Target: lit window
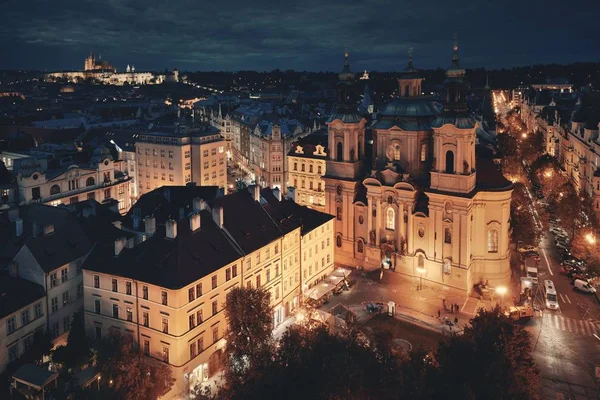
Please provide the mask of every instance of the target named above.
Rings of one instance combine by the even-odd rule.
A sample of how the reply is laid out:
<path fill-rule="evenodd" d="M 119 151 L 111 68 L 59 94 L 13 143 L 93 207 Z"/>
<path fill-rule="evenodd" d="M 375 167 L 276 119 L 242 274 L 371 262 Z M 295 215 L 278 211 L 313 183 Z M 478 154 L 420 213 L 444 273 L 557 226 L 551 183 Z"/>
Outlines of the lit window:
<path fill-rule="evenodd" d="M 488 252 L 493 253 L 497 253 L 498 251 L 498 232 L 496 229 L 492 229 L 488 231 Z"/>
<path fill-rule="evenodd" d="M 391 207 L 390 206 L 387 210 L 386 217 L 386 229 L 388 230 L 392 230 L 392 232 L 395 228 L 395 210 Z"/>

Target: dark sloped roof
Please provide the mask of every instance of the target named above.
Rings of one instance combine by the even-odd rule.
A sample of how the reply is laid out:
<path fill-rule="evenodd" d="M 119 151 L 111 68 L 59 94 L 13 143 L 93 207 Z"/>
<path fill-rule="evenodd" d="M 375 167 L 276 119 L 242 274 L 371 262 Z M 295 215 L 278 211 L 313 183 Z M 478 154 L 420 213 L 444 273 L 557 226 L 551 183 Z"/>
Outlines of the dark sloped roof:
<path fill-rule="evenodd" d="M 163 222 L 171 217 L 175 218 L 179 218 L 182 210 L 185 215 L 192 210 L 194 198 L 201 198 L 208 202 L 224 194 L 219 186 L 163 186 L 141 196 L 141 197 L 129 211 L 124 222 L 128 226 L 132 226 L 134 209 L 140 209 L 142 218 L 149 215 L 154 215 L 157 222 Z"/>
<path fill-rule="evenodd" d="M 334 110 L 331 114 L 328 120 L 328 122 L 332 122 L 337 119 L 338 120 L 342 121 L 344 123 L 358 123 L 362 120 L 362 116 L 357 112 L 343 112 L 338 110 Z"/>
<path fill-rule="evenodd" d="M 450 124 L 455 126 L 460 129 L 471 129 L 475 127 L 476 121 L 470 114 L 466 113 L 444 112 L 433 120 L 431 126 L 437 128 L 444 126 L 442 125 Z"/>
<path fill-rule="evenodd" d="M 23 236 L 16 237 L 14 223 L 8 223 L 10 227 L 4 230 L 2 241 L 4 245 L 2 252 L 2 258 L 12 258 L 24 245 L 28 248 L 42 269 L 47 273 L 51 271 L 88 254 L 91 248 L 91 243 L 74 216 L 65 208 L 37 204 L 33 204 L 20 209 L 20 216 L 23 220 Z M 43 235 L 43 228 L 48 225 L 53 225 L 54 232 Z"/>
<path fill-rule="evenodd" d="M 238 244 L 246 255 L 272 242 L 281 236 L 281 232 L 278 227 L 259 203 L 255 201 L 251 194 L 247 191 L 240 191 L 235 193 L 215 199 L 212 203 L 213 207 L 218 206 L 223 208 L 223 212 L 224 226 L 237 244 Z"/>
<path fill-rule="evenodd" d="M 30 304 L 44 297 L 45 293 L 42 286 L 21 278 L 15 278 L 8 276 L 0 276 L 0 319 L 4 318 L 9 315 Z"/>
<path fill-rule="evenodd" d="M 132 248 L 124 248 L 119 256 L 114 257 L 114 237 L 109 237 L 98 243 L 84 264 L 85 269 L 111 274 L 116 274 L 171 289 L 179 289 L 218 270 L 224 266 L 233 262 L 242 256 L 238 250 L 218 227 L 208 211 L 200 211 L 201 226 L 196 232 L 192 232 L 189 227 L 189 218 L 181 218 L 177 224 L 177 235 L 175 239 L 166 238 L 164 225 L 158 225 L 156 233 L 144 242 Z"/>
<path fill-rule="evenodd" d="M 512 183 L 507 179 L 504 176 L 500 170 L 499 166 L 494 163 L 493 154 L 491 150 L 482 146 L 476 146 L 476 166 L 477 170 L 476 179 L 476 188 L 480 191 L 503 191 L 512 189 Z"/>
<path fill-rule="evenodd" d="M 312 154 L 316 151 L 316 146 L 320 145 L 324 147 L 324 151 L 327 155 L 328 151 L 328 135 L 326 131 L 317 131 L 300 139 L 294 143 L 292 145 L 289 152 L 288 151 L 288 156 L 302 157 L 311 158 L 326 158 L 326 156 L 316 156 Z M 298 146 L 301 146 L 303 150 L 303 154 L 297 154 L 296 150 Z"/>

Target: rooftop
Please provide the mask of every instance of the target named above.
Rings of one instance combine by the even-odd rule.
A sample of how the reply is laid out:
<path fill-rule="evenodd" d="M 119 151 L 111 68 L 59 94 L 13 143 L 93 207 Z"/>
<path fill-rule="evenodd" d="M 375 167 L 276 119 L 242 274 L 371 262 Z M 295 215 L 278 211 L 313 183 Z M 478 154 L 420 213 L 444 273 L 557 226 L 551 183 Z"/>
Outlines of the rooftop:
<path fill-rule="evenodd" d="M 45 293 L 43 287 L 30 281 L 20 278 L 16 278 L 8 276 L 0 276 L 0 320 L 32 303 L 44 297 Z"/>

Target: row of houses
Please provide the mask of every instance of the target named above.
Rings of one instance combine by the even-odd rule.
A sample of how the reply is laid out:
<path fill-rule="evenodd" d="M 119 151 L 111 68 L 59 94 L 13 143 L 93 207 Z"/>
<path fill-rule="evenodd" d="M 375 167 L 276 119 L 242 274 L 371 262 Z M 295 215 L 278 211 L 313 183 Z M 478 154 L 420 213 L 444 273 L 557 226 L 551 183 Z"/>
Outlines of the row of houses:
<path fill-rule="evenodd" d="M 290 317 L 301 302 L 334 268 L 334 237 L 333 216 L 304 207 L 281 197 L 281 191 L 256 186 L 228 195 L 216 186 L 165 186 L 142 195 L 128 214 L 122 215 L 109 206 L 92 200 L 62 207 L 52 207 L 36 204 L 20 208 L 20 214 L 5 214 L 2 227 L 8 244 L 3 248 L 4 276 L 0 276 L 0 287 L 19 287 L 11 282 L 18 280 L 28 293 L 19 304 L 8 303 L 9 308 L 2 308 L 0 326 L 7 327 L 0 340 L 3 367 L 27 351 L 28 338 L 37 328 L 51 332 L 57 344 L 64 343 L 73 313 L 83 310 L 87 335 L 93 339 L 100 339 L 111 332 L 129 335 L 149 357 L 172 366 L 176 383 L 170 395 L 179 396 L 187 393 L 219 371 L 227 326 L 224 314 L 226 294 L 235 287 L 260 287 L 270 292 L 274 329 Z M 22 316 L 28 309 L 29 319 Z"/>

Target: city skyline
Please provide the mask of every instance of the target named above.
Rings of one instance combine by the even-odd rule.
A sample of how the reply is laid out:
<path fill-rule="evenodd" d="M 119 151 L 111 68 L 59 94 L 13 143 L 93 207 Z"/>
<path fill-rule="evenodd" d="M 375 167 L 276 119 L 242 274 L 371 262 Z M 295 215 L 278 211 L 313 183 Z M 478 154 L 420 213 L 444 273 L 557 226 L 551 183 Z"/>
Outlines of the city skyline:
<path fill-rule="evenodd" d="M 41 0 L 32 3 L 11 5 L 6 12 L 7 24 L 0 28 L 0 52 L 13 55 L 0 61 L 1 69 L 81 70 L 81 59 L 91 51 L 102 55 L 121 71 L 129 64 L 134 64 L 138 70 L 158 70 L 176 67 L 182 70 L 258 70 L 289 69 L 314 71 L 339 70 L 345 49 L 351 53 L 352 65 L 355 70 L 393 71 L 405 68 L 408 48 L 413 48 L 415 64 L 418 68 L 447 68 L 452 52 L 453 35 L 457 33 L 464 67 L 498 68 L 521 65 L 594 61 L 600 49 L 593 37 L 594 13 L 590 7 L 562 9 L 557 1 L 541 3 L 537 1 L 521 4 L 518 11 L 496 4 L 472 4 L 466 1 L 421 5 L 395 3 L 385 0 L 331 2 L 323 3 L 312 1 L 300 5 L 276 4 L 266 1 L 233 4 L 226 8 L 215 4 L 164 3 L 148 1 L 110 1 L 105 5 L 91 0 L 62 2 L 60 6 L 48 9 Z M 554 26 L 557 34 L 548 41 L 547 32 Z M 560 23 L 553 24 L 560 12 Z"/>

